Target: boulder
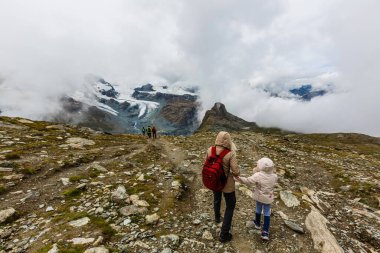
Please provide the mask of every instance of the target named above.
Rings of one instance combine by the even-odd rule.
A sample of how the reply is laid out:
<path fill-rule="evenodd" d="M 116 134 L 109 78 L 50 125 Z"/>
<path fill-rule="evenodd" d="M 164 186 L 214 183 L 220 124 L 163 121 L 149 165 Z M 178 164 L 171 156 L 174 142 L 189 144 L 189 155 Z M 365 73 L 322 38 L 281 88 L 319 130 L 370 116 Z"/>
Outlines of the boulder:
<path fill-rule="evenodd" d="M 66 186 L 70 184 L 70 182 L 69 178 L 61 178 L 60 180 L 64 186 Z"/>
<path fill-rule="evenodd" d="M 338 244 L 336 239 L 328 229 L 326 224 L 328 221 L 316 208 L 312 206 L 310 212 L 307 216 L 305 222 L 306 228 L 310 231 L 311 235 L 314 245 L 314 249 L 322 253 L 345 253 L 342 249 Z"/>
<path fill-rule="evenodd" d="M 16 210 L 13 208 L 9 208 L 7 209 L 1 210 L 0 213 L 0 224 L 5 222 L 10 219 L 16 214 Z"/>
<path fill-rule="evenodd" d="M 85 225 L 89 223 L 90 221 L 91 220 L 87 217 L 85 217 L 80 219 L 79 219 L 71 221 L 70 223 L 69 221 L 69 225 L 75 227 L 80 227 Z"/>
<path fill-rule="evenodd" d="M 300 203 L 300 201 L 293 195 L 291 191 L 281 191 L 280 193 L 280 197 L 281 199 L 287 207 L 294 207 L 299 205 Z"/>
<path fill-rule="evenodd" d="M 133 205 L 137 206 L 138 207 L 148 207 L 150 206 L 149 203 L 144 200 L 140 200 L 138 195 L 131 195 L 129 198 Z"/>
<path fill-rule="evenodd" d="M 119 185 L 117 189 L 116 190 L 112 192 L 112 200 L 116 201 L 120 201 L 125 200 L 128 196 L 128 195 L 124 186 L 123 185 Z"/>
<path fill-rule="evenodd" d="M 296 232 L 301 233 L 301 234 L 305 233 L 304 229 L 298 224 L 296 222 L 289 220 L 284 220 L 285 225 L 287 226 Z"/>
<path fill-rule="evenodd" d="M 94 163 L 90 165 L 87 169 L 92 169 L 96 170 L 100 172 L 106 173 L 109 171 L 104 167 L 99 164 L 100 163 L 95 162 Z"/>
<path fill-rule="evenodd" d="M 82 138 L 78 137 L 71 137 L 73 138 L 69 138 L 66 140 L 67 146 L 74 148 L 81 149 L 85 147 L 83 146 L 94 145 L 95 145 L 95 142 L 92 140 Z"/>

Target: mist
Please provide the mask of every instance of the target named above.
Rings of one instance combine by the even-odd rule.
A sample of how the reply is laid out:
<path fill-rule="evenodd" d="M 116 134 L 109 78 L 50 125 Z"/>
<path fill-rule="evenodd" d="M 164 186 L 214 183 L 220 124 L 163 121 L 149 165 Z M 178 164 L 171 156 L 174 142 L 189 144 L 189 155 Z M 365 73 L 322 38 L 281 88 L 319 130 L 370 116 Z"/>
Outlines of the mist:
<path fill-rule="evenodd" d="M 380 8 L 380 2 L 375 0 L 349 1 L 340 0 L 320 1 L 285 0 L 265 1 L 254 0 L 238 1 L 124 1 L 118 0 L 108 1 L 86 0 L 78 1 L 38 0 L 32 1 L 0 0 L 0 109 L 3 115 L 27 117 L 33 119 L 43 119 L 59 110 L 59 97 L 83 88 L 86 75 L 93 74 L 124 87 L 134 87 L 148 82 L 159 84 L 200 86 L 201 116 L 216 102 L 223 102 L 230 112 L 249 121 L 253 121 L 262 126 L 275 127 L 302 132 L 358 132 L 380 137 L 380 87 L 378 71 L 380 67 L 380 17 L 377 12 Z M 309 83 L 318 88 L 332 87 L 328 94 L 308 101 L 270 97 L 261 87 L 272 87 L 280 92 L 304 83 Z"/>

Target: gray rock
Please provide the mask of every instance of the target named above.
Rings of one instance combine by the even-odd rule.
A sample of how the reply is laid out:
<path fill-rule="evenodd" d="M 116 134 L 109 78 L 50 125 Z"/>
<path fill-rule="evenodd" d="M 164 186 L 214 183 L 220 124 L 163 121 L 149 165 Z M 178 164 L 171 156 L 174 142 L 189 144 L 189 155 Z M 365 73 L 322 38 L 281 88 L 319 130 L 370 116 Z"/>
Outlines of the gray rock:
<path fill-rule="evenodd" d="M 0 172 L 12 172 L 13 170 L 13 168 L 1 167 L 0 168 Z"/>
<path fill-rule="evenodd" d="M 75 245 L 80 245 L 93 243 L 95 240 L 95 238 L 74 238 L 68 241 L 71 242 Z"/>
<path fill-rule="evenodd" d="M 106 173 L 109 171 L 104 167 L 99 164 L 100 163 L 95 162 L 89 166 L 88 169 L 92 169 L 96 170 L 100 172 Z"/>
<path fill-rule="evenodd" d="M 81 183 L 83 184 L 79 184 L 76 188 L 76 189 L 81 190 L 82 190 L 86 189 L 87 185 L 86 183 Z"/>
<path fill-rule="evenodd" d="M 24 175 L 22 174 L 12 174 L 10 175 L 1 177 L 3 178 L 1 179 L 8 180 L 19 180 L 24 178 Z"/>
<path fill-rule="evenodd" d="M 16 214 L 16 210 L 13 208 L 10 208 L 2 210 L 0 212 L 0 224 L 5 222 L 6 221 L 10 219 Z"/>
<path fill-rule="evenodd" d="M 19 119 L 18 122 L 26 124 L 32 124 L 35 122 L 25 119 Z"/>
<path fill-rule="evenodd" d="M 147 215 L 145 216 L 146 224 L 156 224 L 160 218 L 156 213 L 155 213 L 151 215 Z"/>
<path fill-rule="evenodd" d="M 347 185 L 345 186 L 341 186 L 340 189 L 345 192 L 349 191 L 351 189 L 351 185 Z"/>
<path fill-rule="evenodd" d="M 69 222 L 69 226 L 70 225 L 74 227 L 80 227 L 85 225 L 89 223 L 90 221 L 91 220 L 87 217 L 86 217 L 79 219 Z"/>
<path fill-rule="evenodd" d="M 314 245 L 314 249 L 322 253 L 345 253 L 339 245 L 336 239 L 328 229 L 326 224 L 328 221 L 315 207 L 311 206 L 311 212 L 307 216 L 305 222 L 306 228 L 310 231 L 311 235 Z"/>
<path fill-rule="evenodd" d="M 5 239 L 9 237 L 11 237 L 9 236 L 13 233 L 11 232 L 13 231 L 9 230 L 0 229 L 0 239 Z"/>
<path fill-rule="evenodd" d="M 179 190 L 181 187 L 181 182 L 177 180 L 176 180 L 171 183 L 171 187 L 176 190 Z"/>
<path fill-rule="evenodd" d="M 69 138 L 66 140 L 67 146 L 74 148 L 82 149 L 84 146 L 91 145 L 95 145 L 95 142 L 91 140 L 86 139 L 78 137 L 71 137 L 73 138 Z"/>
<path fill-rule="evenodd" d="M 300 203 L 300 201 L 293 195 L 291 191 L 281 191 L 280 193 L 280 197 L 281 199 L 287 207 L 294 207 L 299 205 Z"/>
<path fill-rule="evenodd" d="M 286 225 L 290 228 L 296 232 L 304 234 L 302 233 L 305 233 L 304 229 L 299 225 L 293 221 L 289 220 L 284 220 L 285 225 Z"/>
<path fill-rule="evenodd" d="M 199 225 L 201 222 L 201 220 L 197 219 L 195 219 L 192 223 L 195 225 Z"/>
<path fill-rule="evenodd" d="M 57 244 L 52 245 L 54 246 L 46 253 L 58 253 L 59 251 Z"/>
<path fill-rule="evenodd" d="M 119 185 L 117 189 L 113 192 L 112 193 L 112 200 L 120 201 L 125 200 L 128 196 L 128 195 L 124 186 L 123 185 Z"/>
<path fill-rule="evenodd" d="M 133 205 L 129 205 L 124 207 L 119 210 L 120 214 L 122 214 L 124 216 L 128 216 L 138 214 L 143 214 L 147 212 L 148 211 L 147 208 L 143 207 L 137 207 Z"/>
<path fill-rule="evenodd" d="M 174 234 L 167 234 L 169 235 L 164 235 L 160 237 L 164 242 L 169 244 L 170 246 L 175 247 L 179 246 L 179 241 L 180 239 L 178 235 Z"/>
<path fill-rule="evenodd" d="M 84 253 L 109 253 L 109 250 L 107 249 L 103 246 L 99 247 L 90 248 L 84 251 Z"/>
<path fill-rule="evenodd" d="M 130 200 L 133 204 L 134 205 L 138 207 L 148 207 L 150 206 L 148 202 L 144 200 L 140 200 L 138 195 L 131 195 L 129 198 Z"/>
<path fill-rule="evenodd" d="M 165 248 L 160 252 L 163 253 L 172 253 L 172 250 L 169 248 Z"/>
<path fill-rule="evenodd" d="M 123 223 L 124 226 L 128 225 L 132 222 L 130 218 L 128 218 L 124 220 Z"/>
<path fill-rule="evenodd" d="M 69 178 L 61 178 L 60 180 L 64 186 L 66 186 L 70 184 L 70 182 Z"/>
<path fill-rule="evenodd" d="M 202 235 L 202 239 L 208 240 L 210 241 L 214 240 L 214 239 L 211 233 L 207 230 L 205 231 L 204 231 Z"/>

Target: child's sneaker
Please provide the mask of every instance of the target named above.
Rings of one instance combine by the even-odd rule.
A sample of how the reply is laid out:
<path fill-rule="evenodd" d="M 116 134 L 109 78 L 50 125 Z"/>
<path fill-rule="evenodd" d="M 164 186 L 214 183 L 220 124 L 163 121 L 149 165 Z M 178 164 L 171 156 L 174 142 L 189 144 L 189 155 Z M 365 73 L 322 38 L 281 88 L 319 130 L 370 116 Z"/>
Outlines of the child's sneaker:
<path fill-rule="evenodd" d="M 265 231 L 262 231 L 261 236 L 262 239 L 266 241 L 270 240 L 269 239 L 269 233 Z"/>
<path fill-rule="evenodd" d="M 256 222 L 256 220 L 253 221 L 255 229 L 260 230 L 261 230 L 261 228 L 260 224 Z"/>

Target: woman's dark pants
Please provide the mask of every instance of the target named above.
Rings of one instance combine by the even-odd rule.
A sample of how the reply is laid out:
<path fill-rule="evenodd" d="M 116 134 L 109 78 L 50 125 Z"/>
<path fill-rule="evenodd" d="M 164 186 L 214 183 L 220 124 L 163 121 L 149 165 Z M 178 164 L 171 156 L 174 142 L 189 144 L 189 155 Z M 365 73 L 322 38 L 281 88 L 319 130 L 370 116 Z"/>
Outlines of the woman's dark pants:
<path fill-rule="evenodd" d="M 236 204 L 236 197 L 235 192 L 230 192 L 232 193 L 223 193 L 225 200 L 226 204 L 226 208 L 225 210 L 223 224 L 221 230 L 221 237 L 229 233 L 231 227 L 233 215 Z M 215 219 L 216 221 L 220 220 L 221 215 L 220 211 L 221 207 L 222 193 L 221 191 L 219 192 L 214 191 L 214 207 Z"/>

